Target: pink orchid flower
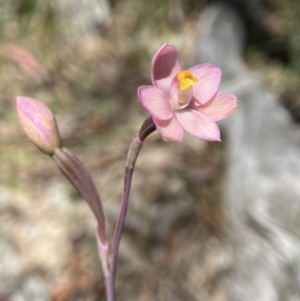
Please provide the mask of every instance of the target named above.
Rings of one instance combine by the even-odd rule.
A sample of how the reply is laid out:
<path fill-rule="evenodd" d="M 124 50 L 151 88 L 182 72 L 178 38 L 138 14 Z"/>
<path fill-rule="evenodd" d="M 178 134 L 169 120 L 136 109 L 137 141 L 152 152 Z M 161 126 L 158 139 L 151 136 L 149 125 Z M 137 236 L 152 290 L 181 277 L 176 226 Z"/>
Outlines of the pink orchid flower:
<path fill-rule="evenodd" d="M 237 100 L 234 95 L 225 93 L 218 93 L 221 77 L 221 70 L 217 66 L 210 64 L 202 64 L 191 67 L 190 69 L 181 71 L 179 60 L 178 53 L 175 47 L 171 45 L 165 44 L 157 51 L 152 60 L 152 70 L 151 74 L 153 86 L 140 86 L 138 89 L 138 97 L 143 107 L 152 117 L 158 131 L 164 140 L 170 140 L 181 141 L 184 136 L 184 130 L 199 139 L 210 141 L 220 141 L 220 131 L 218 126 L 215 122 L 226 117 L 237 108 Z"/>

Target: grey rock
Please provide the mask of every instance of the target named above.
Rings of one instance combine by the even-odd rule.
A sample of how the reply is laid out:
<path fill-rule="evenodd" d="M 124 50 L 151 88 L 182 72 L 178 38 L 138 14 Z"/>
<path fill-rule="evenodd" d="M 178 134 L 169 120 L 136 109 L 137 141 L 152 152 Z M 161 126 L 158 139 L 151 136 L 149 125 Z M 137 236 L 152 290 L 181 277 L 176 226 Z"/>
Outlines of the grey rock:
<path fill-rule="evenodd" d="M 110 23 L 111 19 L 110 10 L 110 6 L 107 0 L 75 0 L 77 1 L 69 0 L 54 0 L 53 3 L 53 7 L 56 12 L 56 18 L 62 29 L 64 29 L 68 34 L 70 38 L 76 38 L 86 36 L 92 36 L 98 33 L 100 28 L 106 26 Z"/>
<path fill-rule="evenodd" d="M 249 301 L 300 300 L 300 175 L 299 126 L 293 124 L 290 115 L 282 106 L 278 95 L 269 91 L 258 75 L 247 70 L 242 58 L 242 53 L 246 36 L 242 21 L 235 10 L 224 4 L 218 3 L 208 7 L 201 21 L 202 33 L 196 59 L 217 64 L 223 69 L 223 83 L 221 90 L 235 94 L 240 102 L 239 109 L 235 112 L 222 124 L 227 135 L 227 148 L 228 164 L 224 195 L 225 205 L 228 211 L 231 256 L 233 260 L 231 276 L 226 280 L 226 288 L 228 300 L 235 301 Z"/>
<path fill-rule="evenodd" d="M 27 279 L 23 281 L 22 280 L 22 285 L 18 291 L 19 292 L 14 292 L 11 296 L 11 300 L 14 301 L 25 301 L 29 300 L 36 301 L 49 301 L 51 300 L 49 295 L 47 294 L 42 282 L 38 277 L 31 277 Z"/>

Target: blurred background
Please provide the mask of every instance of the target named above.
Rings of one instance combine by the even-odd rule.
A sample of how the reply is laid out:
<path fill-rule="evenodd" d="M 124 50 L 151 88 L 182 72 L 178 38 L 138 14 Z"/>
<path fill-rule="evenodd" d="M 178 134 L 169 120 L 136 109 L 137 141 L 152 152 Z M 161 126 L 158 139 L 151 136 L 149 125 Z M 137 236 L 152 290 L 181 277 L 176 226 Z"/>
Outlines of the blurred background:
<path fill-rule="evenodd" d="M 215 63 L 213 55 L 201 54 L 202 47 L 217 45 L 212 49 L 222 49 L 221 42 L 237 50 L 235 58 L 232 51 L 223 53 L 224 79 L 230 82 L 223 87 L 227 92 L 235 93 L 234 80 L 241 64 L 245 78 L 250 74 L 277 99 L 274 111 L 280 107 L 289 117 L 284 126 L 290 134 L 289 127 L 297 128 L 300 117 L 300 6 L 298 0 L 228 0 L 224 1 L 186 0 L 0 0 L 0 261 L 0 301 L 43 300 L 64 301 L 87 300 L 105 300 L 104 284 L 94 238 L 95 221 L 85 202 L 60 173 L 52 160 L 37 150 L 20 129 L 15 111 L 14 96 L 22 95 L 36 98 L 50 107 L 56 115 L 64 145 L 74 150 L 92 173 L 101 195 L 107 218 L 107 235 L 111 238 L 119 207 L 123 183 L 123 172 L 128 146 L 146 116 L 138 102 L 136 91 L 138 86 L 150 83 L 151 56 L 167 41 L 179 50 L 182 67 L 187 68 L 208 58 Z M 253 295 L 234 279 L 246 279 L 252 276 L 247 271 L 240 274 L 232 250 L 244 244 L 234 233 L 234 227 L 235 205 L 228 200 L 247 184 L 235 182 L 236 188 L 230 188 L 230 173 L 236 181 L 243 174 L 230 169 L 232 165 L 231 147 L 237 145 L 229 125 L 231 116 L 223 126 L 222 143 L 206 143 L 187 136 L 182 143 L 164 142 L 156 132 L 147 139 L 136 166 L 127 221 L 121 246 L 116 286 L 117 300 L 210 300 L 214 301 L 229 300 L 279 300 L 275 277 L 262 276 L 260 284 L 251 288 Z M 209 35 L 213 22 L 221 22 L 222 18 L 213 18 L 215 12 L 228 17 L 227 24 L 232 25 L 237 48 L 226 35 Z M 293 274 L 298 281 L 290 287 L 294 298 L 287 292 L 281 300 L 300 300 L 299 278 Z M 238 123 L 236 127 L 245 136 L 252 130 Z M 247 227 L 254 228 L 252 219 L 246 217 L 240 222 Z M 295 190 L 293 211 L 298 212 L 297 200 L 300 194 Z M 243 101 L 240 97 L 240 109 L 232 115 L 243 113 Z M 251 167 L 262 159 L 254 157 Z M 251 145 L 254 149 L 259 143 L 254 141 Z M 270 149 L 276 149 L 276 145 L 270 144 Z M 298 233 L 296 225 L 292 232 Z"/>

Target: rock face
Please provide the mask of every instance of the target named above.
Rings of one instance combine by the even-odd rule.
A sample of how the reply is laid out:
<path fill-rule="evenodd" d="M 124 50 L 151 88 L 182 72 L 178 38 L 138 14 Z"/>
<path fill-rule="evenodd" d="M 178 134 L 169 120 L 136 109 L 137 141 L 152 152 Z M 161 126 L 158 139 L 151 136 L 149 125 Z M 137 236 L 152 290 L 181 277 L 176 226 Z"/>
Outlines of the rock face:
<path fill-rule="evenodd" d="M 76 38 L 84 36 L 88 36 L 97 34 L 100 28 L 108 25 L 111 20 L 110 6 L 107 0 L 88 0 L 90 1 L 82 0 L 73 1 L 71 0 L 55 0 L 53 3 L 53 7 L 56 12 L 56 16 L 57 20 L 61 26 L 61 28 L 66 28 L 70 35 Z"/>
<path fill-rule="evenodd" d="M 210 6 L 206 9 L 201 25 L 202 32 L 196 59 L 217 64 L 222 68 L 223 72 L 224 91 L 230 92 L 236 95 L 240 102 L 239 109 L 223 123 L 227 136 L 228 166 L 225 187 L 225 204 L 228 212 L 230 241 L 232 264 L 232 273 L 226 284 L 228 300 L 235 301 L 251 301 L 300 300 L 300 135 L 299 126 L 292 123 L 290 115 L 281 105 L 278 96 L 271 92 L 262 84 L 258 75 L 250 73 L 243 62 L 242 53 L 246 33 L 243 29 L 243 22 L 235 10 L 224 4 L 218 3 Z"/>

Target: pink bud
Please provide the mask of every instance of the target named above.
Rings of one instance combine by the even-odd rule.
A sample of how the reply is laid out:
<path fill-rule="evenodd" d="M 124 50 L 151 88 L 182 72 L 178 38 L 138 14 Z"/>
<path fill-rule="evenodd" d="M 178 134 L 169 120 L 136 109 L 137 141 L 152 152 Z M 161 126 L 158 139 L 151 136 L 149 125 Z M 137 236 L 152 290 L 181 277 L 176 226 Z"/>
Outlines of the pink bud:
<path fill-rule="evenodd" d="M 41 75 L 42 71 L 42 67 L 36 59 L 29 51 L 22 47 L 15 44 L 4 43 L 0 43 L 0 55 L 15 62 L 20 68 L 24 73 L 30 76 L 36 76 Z"/>
<path fill-rule="evenodd" d="M 27 97 L 21 96 L 15 97 L 19 120 L 22 128 L 30 140 L 42 151 L 50 155 L 54 153 L 55 149 L 61 147 L 61 142 L 55 118 L 51 110 L 47 106 L 35 99 Z"/>

